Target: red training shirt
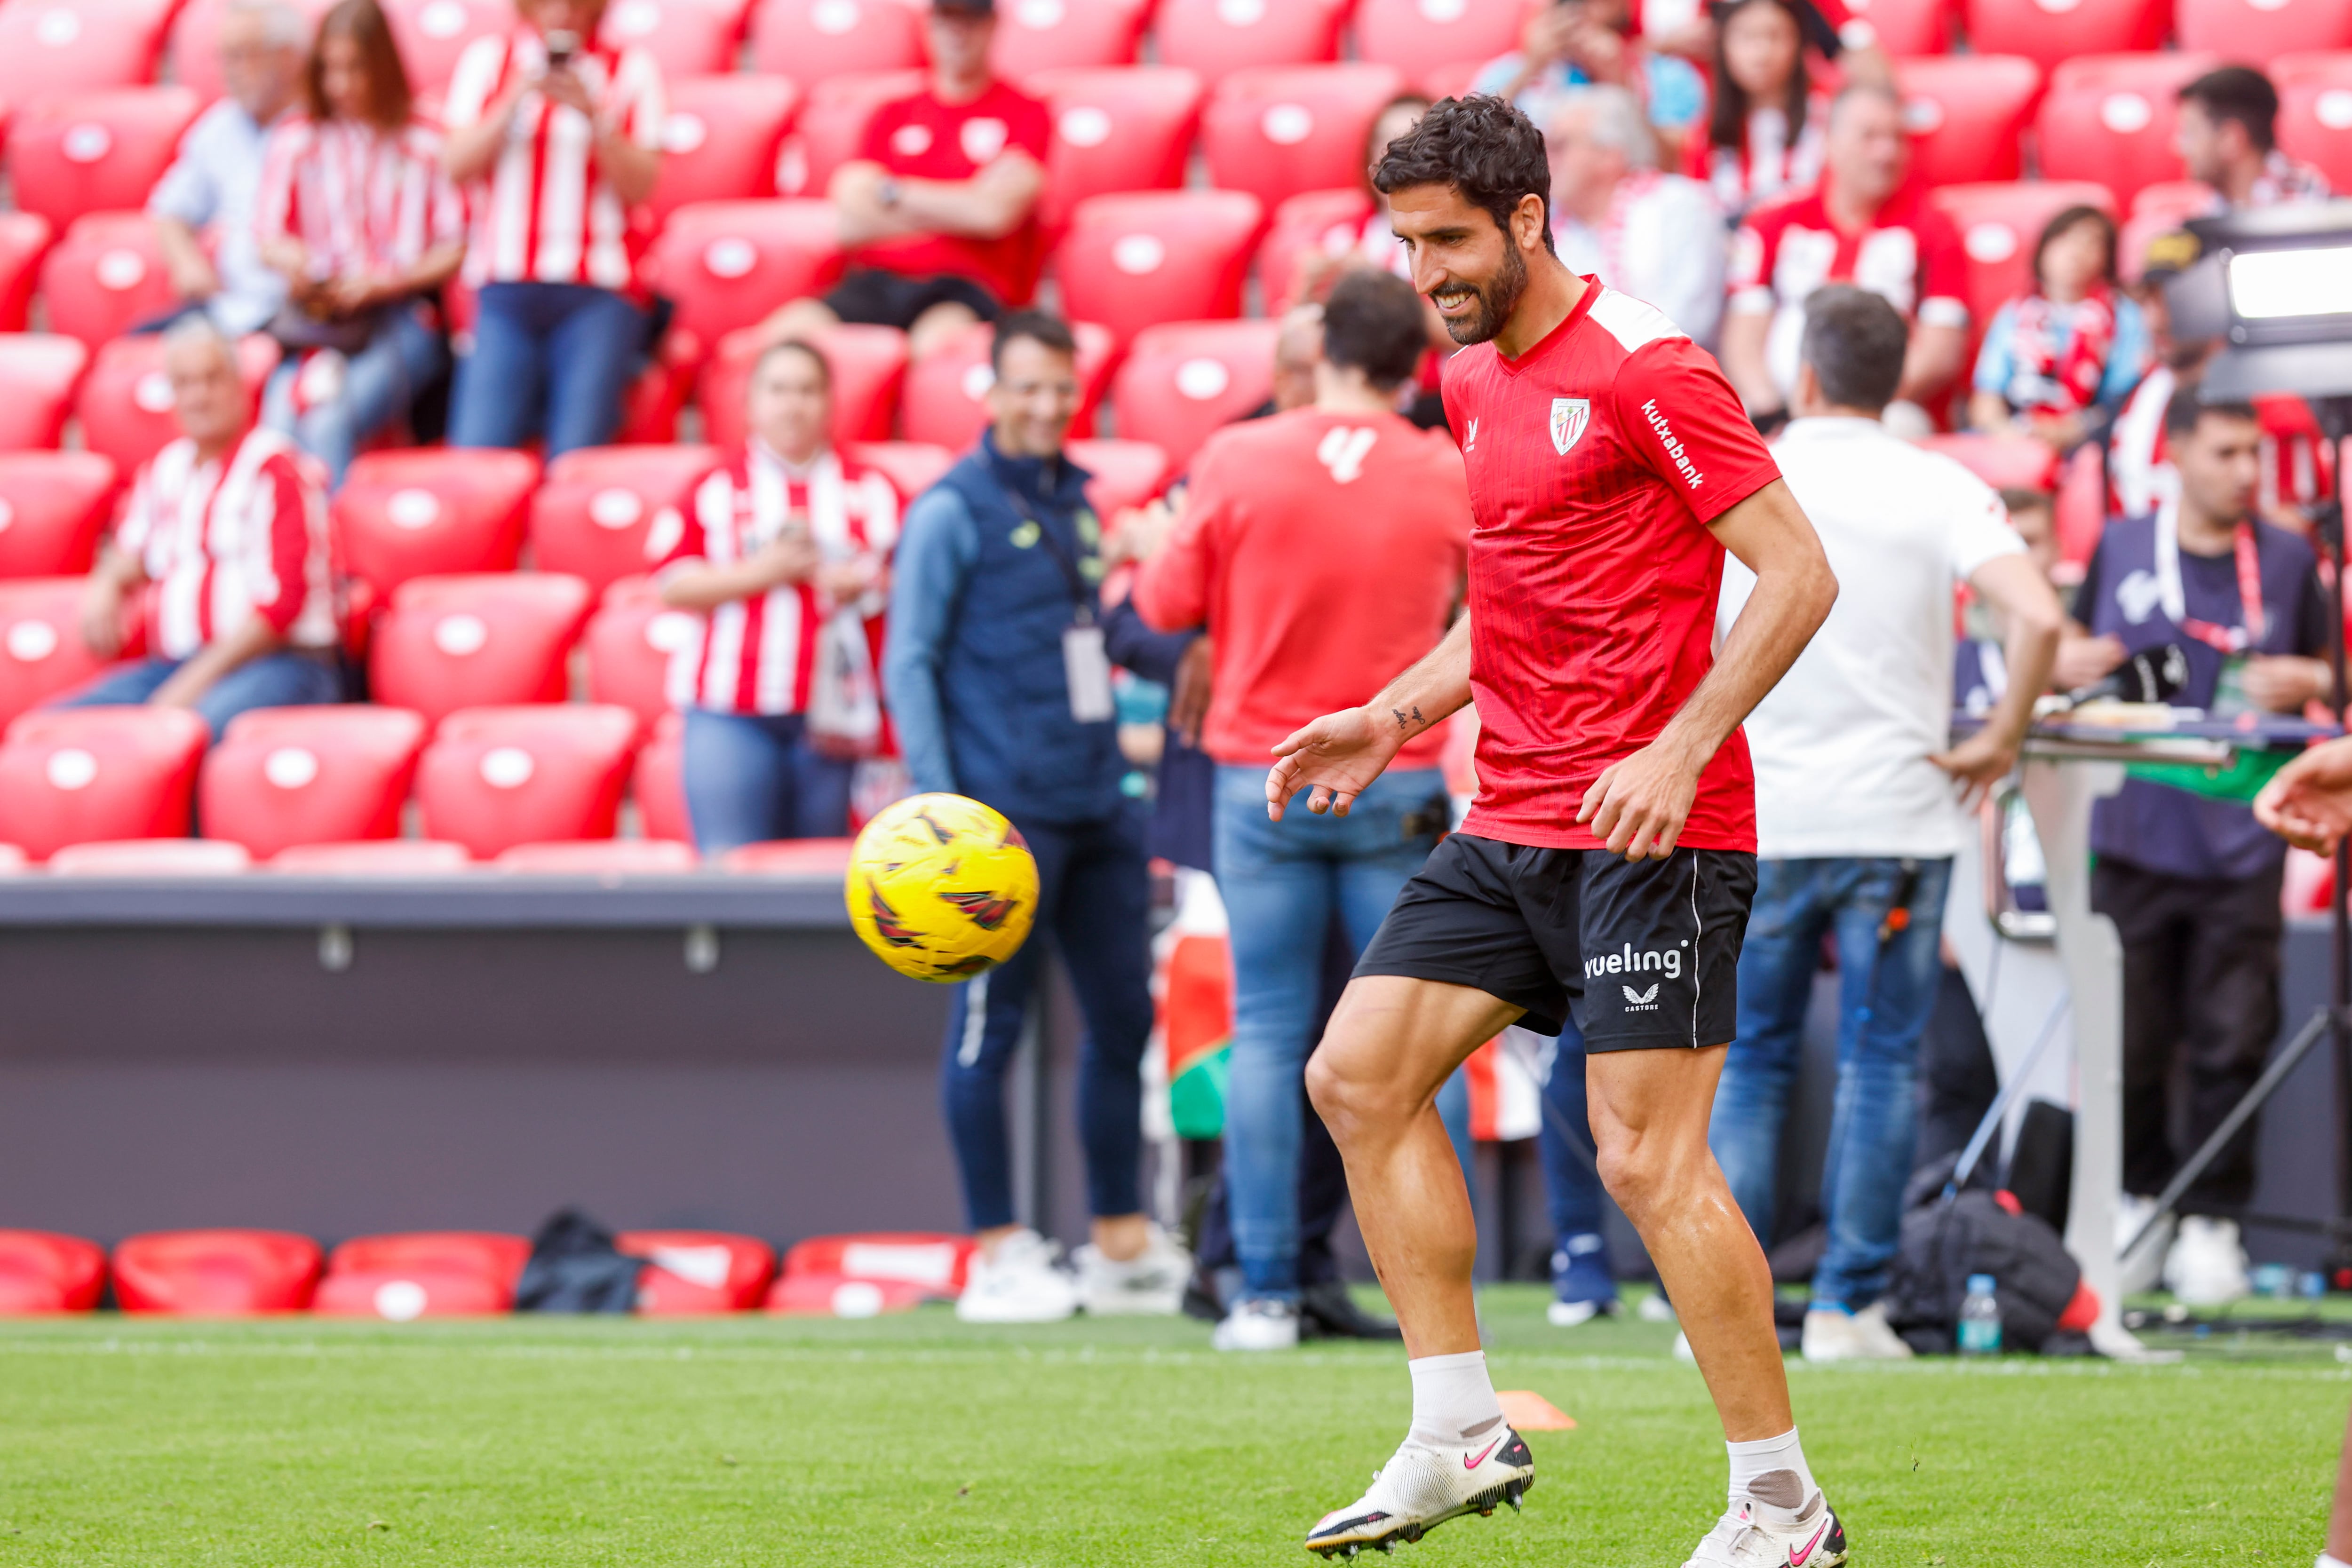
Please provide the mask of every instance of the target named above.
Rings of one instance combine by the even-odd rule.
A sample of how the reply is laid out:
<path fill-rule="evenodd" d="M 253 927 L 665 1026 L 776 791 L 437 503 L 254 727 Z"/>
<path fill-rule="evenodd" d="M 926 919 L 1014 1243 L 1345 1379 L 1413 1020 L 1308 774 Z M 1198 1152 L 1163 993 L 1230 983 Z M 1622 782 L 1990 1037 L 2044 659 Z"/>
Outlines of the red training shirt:
<path fill-rule="evenodd" d="M 1465 567 L 1472 517 L 1462 462 L 1449 439 L 1391 413 L 1343 413 L 1307 407 L 1219 430 L 1194 459 L 1186 508 L 1166 549 L 1143 566 L 1132 594 L 1139 615 L 1158 631 L 1177 631 L 1206 623 L 1214 646 L 1212 697 L 1202 746 L 1218 763 L 1270 767 L 1273 746 L 1318 716 L 1360 704 L 1442 641 Z M 1431 768 L 1441 764 L 1445 732 L 1434 727 L 1407 742 L 1392 767 Z"/>
<path fill-rule="evenodd" d="M 1449 361 L 1443 391 L 1450 425 L 1461 434 L 1475 518 L 1468 580 L 1473 631 L 1472 687 L 1481 724 L 1476 757 L 1480 789 L 1464 831 L 1508 842 L 1549 848 L 1601 848 L 1589 826 L 1575 821 L 1585 791 L 1601 770 L 1654 740 L 1712 667 L 1711 640 L 1726 551 L 1706 525 L 1780 476 L 1776 465 L 1714 361 L 1655 308 L 1584 278 L 1585 293 L 1564 322 L 1516 362 L 1481 343 Z M 1744 737 L 1735 731 L 1704 769 L 1681 845 L 1754 852 L 1753 775 Z"/>
<path fill-rule="evenodd" d="M 1019 150 L 1044 164 L 1048 153 L 1052 122 L 1046 106 L 1002 81 L 993 81 L 980 97 L 965 104 L 946 104 L 931 89 L 882 106 L 868 125 L 859 157 L 880 164 L 893 175 L 942 181 L 968 180 L 1009 151 Z M 1006 306 L 1028 302 L 1043 256 L 1034 212 L 1021 226 L 998 240 L 929 234 L 901 236 L 860 248 L 855 258 L 857 264 L 912 277 L 959 275 L 978 280 Z"/>

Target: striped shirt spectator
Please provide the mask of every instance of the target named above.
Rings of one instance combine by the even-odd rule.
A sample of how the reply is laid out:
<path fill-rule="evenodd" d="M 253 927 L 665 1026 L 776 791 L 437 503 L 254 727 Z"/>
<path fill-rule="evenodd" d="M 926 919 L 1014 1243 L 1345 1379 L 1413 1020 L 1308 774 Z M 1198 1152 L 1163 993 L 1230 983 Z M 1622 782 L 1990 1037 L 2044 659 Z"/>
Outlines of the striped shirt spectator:
<path fill-rule="evenodd" d="M 430 250 L 464 243 L 467 227 L 464 202 L 441 167 L 442 138 L 437 129 L 419 120 L 394 132 L 359 120 L 297 118 L 278 127 L 267 147 L 257 222 L 264 242 L 291 237 L 302 246 L 308 275 L 320 280 L 353 273 L 394 274 L 412 271 Z"/>
<path fill-rule="evenodd" d="M 185 660 L 251 614 L 264 620 L 288 644 L 326 650 L 336 643 L 336 624 L 329 575 L 328 534 L 322 490 L 288 440 L 273 432 L 256 427 L 221 458 L 200 460 L 195 441 L 184 436 L 163 447 L 139 474 L 116 535 L 117 548 L 140 560 L 152 589 L 147 612 L 149 647 L 165 659 Z"/>

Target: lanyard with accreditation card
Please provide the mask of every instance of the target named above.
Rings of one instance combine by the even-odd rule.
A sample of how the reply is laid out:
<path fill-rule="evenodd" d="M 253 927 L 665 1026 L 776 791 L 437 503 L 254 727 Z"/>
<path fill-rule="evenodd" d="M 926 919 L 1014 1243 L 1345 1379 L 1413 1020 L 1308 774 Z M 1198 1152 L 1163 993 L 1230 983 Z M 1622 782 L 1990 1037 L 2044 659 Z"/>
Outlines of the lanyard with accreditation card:
<path fill-rule="evenodd" d="M 1061 634 L 1070 716 L 1079 723 L 1106 722 L 1115 717 L 1116 710 L 1104 630 L 1095 617 L 1093 593 L 1080 567 L 1016 488 L 1008 482 L 1002 486 L 1006 497 L 1024 520 L 1015 534 L 1029 533 L 1055 561 L 1068 587 L 1073 601 L 1073 620 Z"/>
<path fill-rule="evenodd" d="M 2245 669 L 2251 650 L 2267 632 L 2267 616 L 2262 597 L 2259 557 L 2252 523 L 2242 519 L 2233 529 L 2233 555 L 2241 607 L 2241 624 L 2227 627 L 2187 614 L 2179 556 L 2178 480 L 2163 493 L 2156 518 L 2157 574 L 2161 608 L 2179 631 L 2221 653 L 2223 661 L 2209 711 L 2216 718 L 2233 717 L 2253 707 L 2245 692 Z"/>

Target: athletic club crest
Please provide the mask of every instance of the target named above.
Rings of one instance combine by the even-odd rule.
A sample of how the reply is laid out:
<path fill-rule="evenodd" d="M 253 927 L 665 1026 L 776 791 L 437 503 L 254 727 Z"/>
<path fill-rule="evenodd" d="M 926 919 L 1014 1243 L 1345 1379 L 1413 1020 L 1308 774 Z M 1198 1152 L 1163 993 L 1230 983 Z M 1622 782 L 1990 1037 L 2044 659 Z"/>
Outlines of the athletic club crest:
<path fill-rule="evenodd" d="M 1556 398 L 1552 402 L 1550 412 L 1550 437 L 1558 454 L 1564 456 L 1578 444 L 1589 423 L 1590 400 L 1582 398 Z"/>

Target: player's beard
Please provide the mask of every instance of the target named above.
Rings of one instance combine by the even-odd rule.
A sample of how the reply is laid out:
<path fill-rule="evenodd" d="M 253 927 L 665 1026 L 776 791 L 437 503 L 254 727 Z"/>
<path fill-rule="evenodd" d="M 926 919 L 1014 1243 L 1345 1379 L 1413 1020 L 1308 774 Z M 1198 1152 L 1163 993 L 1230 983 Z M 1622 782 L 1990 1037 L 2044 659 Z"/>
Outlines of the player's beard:
<path fill-rule="evenodd" d="M 1511 318 L 1529 279 L 1525 263 L 1516 246 L 1506 245 L 1501 267 L 1486 283 L 1468 289 L 1477 302 L 1477 310 L 1469 316 L 1443 318 L 1450 336 L 1458 344 L 1467 346 L 1491 340 Z"/>

